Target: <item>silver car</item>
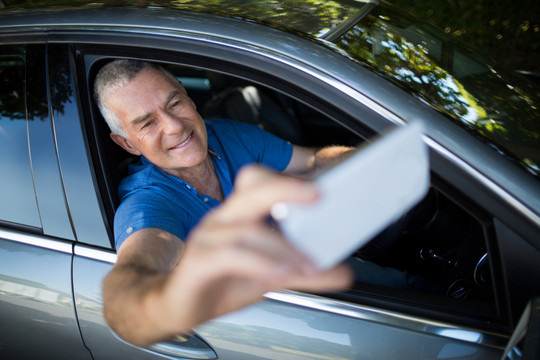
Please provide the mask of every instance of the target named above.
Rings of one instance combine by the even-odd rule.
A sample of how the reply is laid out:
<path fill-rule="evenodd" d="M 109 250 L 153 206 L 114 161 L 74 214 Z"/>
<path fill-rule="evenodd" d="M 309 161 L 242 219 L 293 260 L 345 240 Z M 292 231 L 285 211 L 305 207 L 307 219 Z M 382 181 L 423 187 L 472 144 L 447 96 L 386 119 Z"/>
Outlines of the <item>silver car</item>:
<path fill-rule="evenodd" d="M 379 1 L 245 1 L 225 0 L 203 1 L 81 1 L 14 1 L 2 0 L 0 8 L 0 200 L 0 359 L 333 359 L 538 359 L 539 332 L 540 260 L 540 89 L 462 48 L 445 35 Z M 427 197 L 353 256 L 437 283 L 437 290 L 400 288 L 387 283 L 358 283 L 343 293 L 311 294 L 283 290 L 266 294 L 262 302 L 241 311 L 212 320 L 187 335 L 143 349 L 124 342 L 109 329 L 102 316 L 101 282 L 116 260 L 111 227 L 118 202 L 116 187 L 133 159 L 112 143 L 92 97 L 93 78 L 101 65 L 115 58 L 134 58 L 160 62 L 181 80 L 206 120 L 221 117 L 254 123 L 294 143 L 312 146 L 367 143 L 385 129 L 415 120 L 423 123 L 430 155 L 431 187 Z M 523 322 L 517 323 L 528 302 Z"/>

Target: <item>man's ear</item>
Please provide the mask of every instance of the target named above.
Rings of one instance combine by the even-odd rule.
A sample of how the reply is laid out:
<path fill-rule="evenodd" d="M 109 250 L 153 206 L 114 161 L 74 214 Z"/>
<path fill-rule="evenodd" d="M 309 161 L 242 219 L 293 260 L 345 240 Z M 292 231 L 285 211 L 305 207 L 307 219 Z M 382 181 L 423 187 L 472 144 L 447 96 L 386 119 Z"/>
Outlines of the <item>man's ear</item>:
<path fill-rule="evenodd" d="M 130 153 L 138 156 L 142 154 L 139 150 L 134 147 L 129 140 L 122 136 L 116 133 L 111 132 L 110 135 L 111 139 L 117 144 L 125 150 Z"/>

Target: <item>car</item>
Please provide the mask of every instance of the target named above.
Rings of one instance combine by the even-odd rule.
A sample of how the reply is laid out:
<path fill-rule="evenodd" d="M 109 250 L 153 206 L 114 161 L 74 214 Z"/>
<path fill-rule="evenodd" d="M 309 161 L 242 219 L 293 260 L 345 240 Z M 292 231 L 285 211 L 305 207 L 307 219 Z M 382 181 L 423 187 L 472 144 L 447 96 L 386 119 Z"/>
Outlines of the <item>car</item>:
<path fill-rule="evenodd" d="M 399 11 L 383 1 L 242 1 L 228 0 L 198 1 L 60 0 L 52 2 L 2 0 L 0 8 L 0 165 L 3 171 L 0 180 L 0 354 L 1 358 L 108 359 L 463 359 L 538 358 L 538 299 L 540 292 L 540 91 L 534 84 L 491 63 L 426 24 Z M 440 293 L 359 282 L 343 293 L 315 294 L 283 290 L 267 293 L 261 303 L 213 320 L 171 340 L 142 349 L 125 342 L 106 325 L 102 312 L 101 282 L 116 261 L 112 225 L 118 198 L 115 189 L 133 158 L 113 144 L 93 98 L 93 79 L 101 65 L 118 58 L 136 58 L 160 63 L 180 79 L 206 119 L 222 117 L 253 123 L 296 144 L 309 146 L 369 144 L 374 137 L 390 128 L 416 121 L 423 125 L 430 158 L 430 191 L 419 204 L 355 253 L 355 257 L 430 279 L 445 289 Z M 530 319 L 523 341 L 512 337 Z"/>

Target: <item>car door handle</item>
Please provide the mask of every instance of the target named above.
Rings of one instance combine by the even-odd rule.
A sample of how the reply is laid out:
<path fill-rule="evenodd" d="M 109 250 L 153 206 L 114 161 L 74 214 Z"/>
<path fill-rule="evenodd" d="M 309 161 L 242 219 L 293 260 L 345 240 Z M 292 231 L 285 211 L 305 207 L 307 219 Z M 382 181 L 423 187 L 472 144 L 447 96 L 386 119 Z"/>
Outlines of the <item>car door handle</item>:
<path fill-rule="evenodd" d="M 207 343 L 195 334 L 191 334 L 188 336 L 178 336 L 169 341 L 155 344 L 148 347 L 151 351 L 170 356 L 188 359 L 217 359 L 217 355 Z"/>

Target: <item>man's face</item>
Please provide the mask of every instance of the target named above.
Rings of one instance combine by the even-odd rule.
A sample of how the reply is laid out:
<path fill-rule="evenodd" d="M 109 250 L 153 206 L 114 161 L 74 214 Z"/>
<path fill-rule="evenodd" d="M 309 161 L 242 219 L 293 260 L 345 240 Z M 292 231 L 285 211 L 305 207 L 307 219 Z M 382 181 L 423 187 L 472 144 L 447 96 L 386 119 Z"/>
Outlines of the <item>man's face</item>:
<path fill-rule="evenodd" d="M 142 71 L 126 85 L 118 88 L 111 95 L 108 102 L 110 109 L 118 116 L 128 137 L 124 138 L 117 134 L 112 134 L 112 139 L 129 152 L 136 155 L 143 155 L 151 162 L 169 174 L 178 175 L 187 170 L 203 163 L 207 155 L 207 135 L 205 125 L 194 104 L 182 86 L 157 69 L 150 68 Z"/>

